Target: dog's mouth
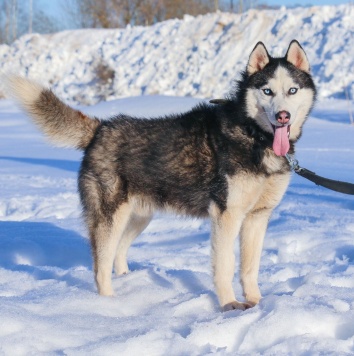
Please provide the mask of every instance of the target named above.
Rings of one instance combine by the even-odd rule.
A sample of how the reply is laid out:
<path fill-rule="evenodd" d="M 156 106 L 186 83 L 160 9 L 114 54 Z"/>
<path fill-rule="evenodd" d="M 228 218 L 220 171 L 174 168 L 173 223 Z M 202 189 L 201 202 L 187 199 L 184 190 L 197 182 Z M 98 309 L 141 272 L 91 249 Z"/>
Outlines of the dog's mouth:
<path fill-rule="evenodd" d="M 290 143 L 289 139 L 290 133 L 290 125 L 286 125 L 278 126 L 272 125 L 274 130 L 273 149 L 274 153 L 278 156 L 285 156 L 288 152 L 290 148 Z"/>

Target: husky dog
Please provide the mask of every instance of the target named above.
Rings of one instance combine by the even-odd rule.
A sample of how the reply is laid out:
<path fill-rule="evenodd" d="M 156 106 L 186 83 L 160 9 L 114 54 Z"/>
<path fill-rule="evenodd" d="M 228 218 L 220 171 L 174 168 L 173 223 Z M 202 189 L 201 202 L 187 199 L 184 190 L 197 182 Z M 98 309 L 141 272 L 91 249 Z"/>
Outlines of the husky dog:
<path fill-rule="evenodd" d="M 108 120 L 92 118 L 66 105 L 55 96 L 52 91 L 18 76 L 7 77 L 8 86 L 14 97 L 39 127 L 56 144 L 85 150 L 78 181 L 80 196 L 89 232 L 94 263 L 94 273 L 99 295 L 110 296 L 114 294 L 111 281 L 113 268 L 117 275 L 128 273 L 127 251 L 132 242 L 148 225 L 155 210 L 166 210 L 193 217 L 211 217 L 212 266 L 216 291 L 221 307 L 225 310 L 250 308 L 260 302 L 261 296 L 257 281 L 263 240 L 271 213 L 280 201 L 289 183 L 290 171 L 285 154 L 294 152 L 294 144 L 299 139 L 303 125 L 314 103 L 316 92 L 307 57 L 299 43 L 295 39 L 290 45 L 284 58 L 272 58 L 263 43 L 259 42 L 252 51 L 246 68 L 234 91 L 218 105 L 203 103 L 184 113 L 153 119 L 136 118 L 125 115 L 118 115 Z M 234 241 L 240 234 L 241 268 L 240 275 L 245 301 L 236 300 L 232 284 L 235 270 Z"/>

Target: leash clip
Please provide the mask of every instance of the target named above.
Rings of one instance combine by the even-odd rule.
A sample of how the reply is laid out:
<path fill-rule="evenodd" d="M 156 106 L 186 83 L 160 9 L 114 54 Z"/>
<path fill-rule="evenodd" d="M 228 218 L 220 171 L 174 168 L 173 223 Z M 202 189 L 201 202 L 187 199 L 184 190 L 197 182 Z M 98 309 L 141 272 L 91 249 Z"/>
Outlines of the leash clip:
<path fill-rule="evenodd" d="M 285 156 L 292 170 L 296 172 L 297 173 L 301 171 L 302 169 L 299 165 L 299 163 L 297 159 L 293 158 L 290 154 L 286 154 Z"/>

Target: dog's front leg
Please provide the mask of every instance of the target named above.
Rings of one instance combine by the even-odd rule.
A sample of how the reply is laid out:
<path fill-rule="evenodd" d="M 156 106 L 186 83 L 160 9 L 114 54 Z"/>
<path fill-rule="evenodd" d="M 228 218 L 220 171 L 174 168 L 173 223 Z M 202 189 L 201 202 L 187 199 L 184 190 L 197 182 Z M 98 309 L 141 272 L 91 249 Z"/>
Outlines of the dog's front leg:
<path fill-rule="evenodd" d="M 247 302 L 253 306 L 259 303 L 261 295 L 258 285 L 258 276 L 263 242 L 269 219 L 272 209 L 264 209 L 249 213 L 244 220 L 241 230 L 240 237 L 241 267 L 240 275 L 244 293 L 243 294 Z"/>
<path fill-rule="evenodd" d="M 236 300 L 234 291 L 232 285 L 235 269 L 234 243 L 241 227 L 244 216 L 238 209 L 227 210 L 222 212 L 216 207 L 211 208 L 212 231 L 211 235 L 212 245 L 212 262 L 215 288 L 221 306 L 224 311 L 236 309 L 244 310 L 251 307 L 252 305 L 240 302 Z"/>

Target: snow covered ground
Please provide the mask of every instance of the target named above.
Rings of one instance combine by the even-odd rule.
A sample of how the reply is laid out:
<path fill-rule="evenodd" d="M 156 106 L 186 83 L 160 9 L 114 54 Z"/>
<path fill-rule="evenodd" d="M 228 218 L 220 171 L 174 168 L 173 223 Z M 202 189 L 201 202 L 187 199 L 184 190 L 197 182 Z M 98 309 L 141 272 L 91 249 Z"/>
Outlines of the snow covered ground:
<path fill-rule="evenodd" d="M 115 298 L 98 297 L 94 287 L 89 246 L 80 215 L 80 209 L 76 186 L 76 179 L 81 153 L 74 151 L 51 147 L 12 102 L 3 100 L 0 104 L 0 355 L 211 355 L 256 355 L 311 355 L 315 354 L 350 355 L 354 354 L 354 197 L 325 190 L 299 177 L 294 177 L 282 202 L 273 214 L 265 242 L 259 280 L 263 298 L 257 307 L 244 311 L 220 312 L 211 279 L 209 253 L 209 223 L 203 220 L 178 218 L 168 215 L 157 215 L 147 229 L 132 246 L 129 256 L 130 274 L 114 279 Z M 345 101 L 321 101 L 306 126 L 297 150 L 300 164 L 325 176 L 354 182 L 354 127 L 350 126 Z M 155 96 L 125 98 L 83 109 L 92 114 L 107 116 L 120 111 L 136 114 L 154 115 L 186 110 L 196 103 L 198 99 Z M 239 296 L 240 287 L 236 270 L 234 285 Z"/>
<path fill-rule="evenodd" d="M 187 16 L 182 20 L 169 20 L 150 27 L 129 27 L 125 29 L 105 30 L 88 30 L 66 31 L 49 35 L 40 35 L 36 34 L 24 36 L 10 46 L 0 44 L 0 71 L 22 74 L 51 85 L 61 97 L 69 101 L 84 104 L 94 104 L 102 100 L 110 100 L 122 97 L 138 95 L 154 94 L 202 97 L 215 97 L 224 95 L 229 89 L 231 80 L 244 68 L 250 52 L 258 41 L 263 41 L 272 55 L 283 56 L 291 40 L 295 38 L 303 45 L 311 63 L 315 79 L 321 97 L 345 97 L 344 88 L 354 98 L 354 7 L 352 3 L 336 6 L 328 6 L 260 11 L 252 10 L 243 14 L 217 13 L 195 17 Z M 0 82 L 0 96 L 7 94 L 2 91 Z"/>
<path fill-rule="evenodd" d="M 354 197 L 331 192 L 295 175 L 282 202 L 271 219 L 262 257 L 259 282 L 263 297 L 261 304 L 247 311 L 220 312 L 211 280 L 209 250 L 209 222 L 204 220 L 176 218 L 170 215 L 157 215 L 143 234 L 134 242 L 129 255 L 130 274 L 114 279 L 115 298 L 104 298 L 97 295 L 93 281 L 90 251 L 85 228 L 82 222 L 76 184 L 81 152 L 51 147 L 11 101 L 1 100 L 0 105 L 0 355 L 220 355 L 271 355 L 354 354 Z M 343 98 L 345 86 L 352 99 L 354 90 L 354 5 L 348 5 L 273 11 L 250 11 L 242 15 L 219 13 L 168 21 L 151 26 L 111 30 L 66 31 L 58 34 L 24 36 L 11 46 L 0 45 L 0 71 L 19 73 L 53 86 L 60 96 L 70 102 L 93 104 L 105 99 L 110 101 L 82 109 L 88 113 L 107 117 L 118 112 L 152 116 L 187 110 L 199 100 L 191 97 L 219 97 L 229 90 L 231 81 L 244 66 L 251 50 L 259 39 L 264 41 L 271 54 L 282 56 L 292 38 L 297 38 L 304 46 L 310 60 L 320 96 L 320 100 L 304 130 L 304 134 L 297 147 L 297 156 L 301 165 L 329 178 L 354 182 L 354 127 L 350 125 L 346 101 L 326 98 Z M 241 292 L 236 269 L 234 285 L 239 296 Z M 159 93 L 186 97 L 139 95 Z"/>

